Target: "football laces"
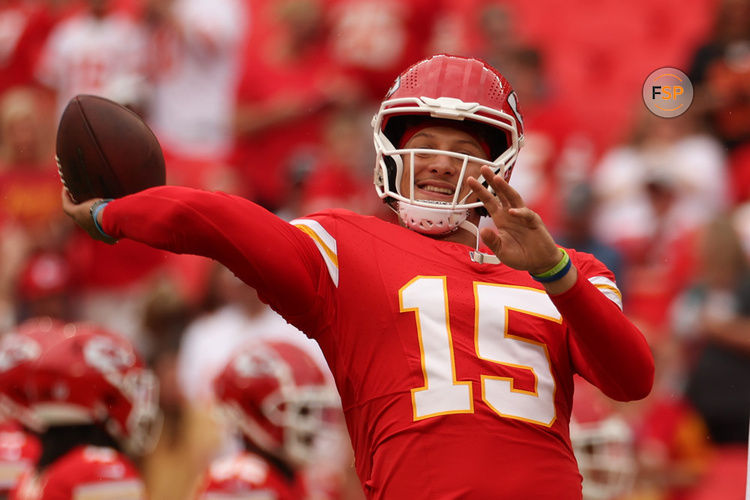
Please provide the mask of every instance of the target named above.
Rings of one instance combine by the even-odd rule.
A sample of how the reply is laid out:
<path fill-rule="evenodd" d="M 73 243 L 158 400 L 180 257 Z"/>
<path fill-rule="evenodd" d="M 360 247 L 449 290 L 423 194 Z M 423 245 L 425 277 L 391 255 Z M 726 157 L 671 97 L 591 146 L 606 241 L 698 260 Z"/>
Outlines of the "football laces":
<path fill-rule="evenodd" d="M 68 187 L 64 177 L 61 164 L 58 155 L 55 155 L 55 162 L 57 166 L 59 177 L 69 197 L 75 202 L 77 202 L 73 196 L 69 188 Z"/>

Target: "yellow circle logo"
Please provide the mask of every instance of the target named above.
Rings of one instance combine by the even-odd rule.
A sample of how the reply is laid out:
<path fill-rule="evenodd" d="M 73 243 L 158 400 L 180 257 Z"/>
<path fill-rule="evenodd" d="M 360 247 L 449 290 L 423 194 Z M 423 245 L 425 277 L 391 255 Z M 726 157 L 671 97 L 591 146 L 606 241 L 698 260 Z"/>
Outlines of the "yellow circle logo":
<path fill-rule="evenodd" d="M 643 88 L 643 99 L 646 106 L 651 112 L 660 117 L 669 118 L 677 117 L 686 112 L 693 100 L 693 86 L 686 74 L 678 69 L 670 67 L 664 67 L 654 71 L 646 78 Z"/>

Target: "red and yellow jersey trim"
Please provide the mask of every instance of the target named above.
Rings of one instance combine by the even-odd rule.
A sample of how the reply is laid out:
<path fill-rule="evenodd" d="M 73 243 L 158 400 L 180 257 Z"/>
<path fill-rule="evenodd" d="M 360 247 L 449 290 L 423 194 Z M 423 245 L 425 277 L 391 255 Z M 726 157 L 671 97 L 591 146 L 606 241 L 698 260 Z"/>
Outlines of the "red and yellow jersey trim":
<path fill-rule="evenodd" d="M 325 262 L 330 276 L 335 286 L 338 287 L 339 275 L 337 248 L 336 240 L 325 229 L 319 222 L 311 219 L 295 219 L 290 223 L 312 238 Z"/>

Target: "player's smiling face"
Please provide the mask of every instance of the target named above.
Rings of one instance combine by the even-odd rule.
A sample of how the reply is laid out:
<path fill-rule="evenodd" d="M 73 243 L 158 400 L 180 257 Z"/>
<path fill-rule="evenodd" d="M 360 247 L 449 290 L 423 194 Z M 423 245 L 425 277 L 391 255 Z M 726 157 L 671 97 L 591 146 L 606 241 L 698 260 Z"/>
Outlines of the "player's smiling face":
<path fill-rule="evenodd" d="M 463 159 L 440 154 L 424 152 L 414 154 L 414 200 L 431 200 L 452 203 L 461 173 Z M 421 129 L 404 144 L 403 149 L 426 149 L 448 151 L 484 159 L 488 159 L 484 149 L 477 138 L 464 130 L 445 126 L 434 126 Z M 412 167 L 410 154 L 404 154 L 404 170 L 399 188 L 403 196 L 410 197 L 411 193 L 410 171 Z M 466 184 L 466 178 L 479 176 L 480 164 L 469 161 L 458 201 L 471 191 Z"/>

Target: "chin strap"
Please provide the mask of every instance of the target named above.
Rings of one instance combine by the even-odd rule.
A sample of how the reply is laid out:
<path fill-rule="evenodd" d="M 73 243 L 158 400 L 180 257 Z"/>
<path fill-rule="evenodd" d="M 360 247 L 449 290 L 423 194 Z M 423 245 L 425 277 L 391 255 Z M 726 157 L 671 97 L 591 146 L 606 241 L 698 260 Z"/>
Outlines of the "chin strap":
<path fill-rule="evenodd" d="M 449 233 L 461 228 L 470 232 L 475 236 L 475 249 L 469 252 L 470 257 L 472 261 L 481 264 L 500 264 L 500 261 L 496 255 L 483 253 L 479 251 L 480 236 L 478 227 L 467 220 L 468 211 L 453 211 L 442 208 L 433 208 L 417 206 L 399 202 L 397 209 L 389 205 L 392 210 L 397 213 L 401 221 L 408 229 L 427 235 L 437 235 Z"/>
<path fill-rule="evenodd" d="M 496 255 L 483 253 L 479 251 L 479 243 L 480 239 L 479 230 L 477 226 L 467 220 L 464 221 L 458 226 L 474 234 L 476 242 L 475 250 L 469 252 L 470 257 L 473 262 L 481 264 L 500 264 L 500 260 Z"/>
<path fill-rule="evenodd" d="M 458 210 L 452 210 L 447 207 L 442 207 L 439 202 L 435 202 L 435 208 L 415 205 L 409 203 L 399 202 L 397 208 L 397 212 L 401 221 L 407 228 L 420 233 L 428 235 L 440 235 L 449 233 L 455 231 L 465 221 L 468 216 L 468 209 Z"/>

